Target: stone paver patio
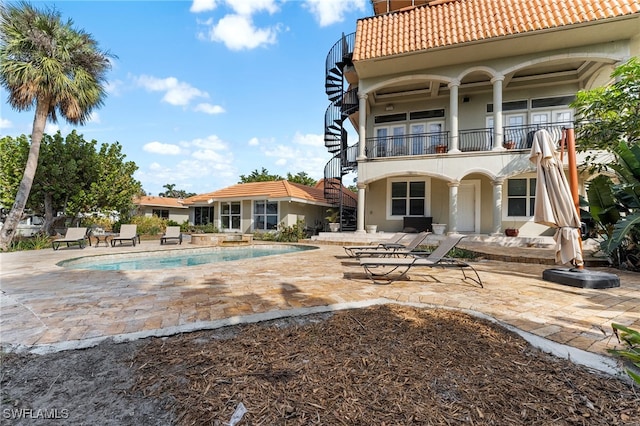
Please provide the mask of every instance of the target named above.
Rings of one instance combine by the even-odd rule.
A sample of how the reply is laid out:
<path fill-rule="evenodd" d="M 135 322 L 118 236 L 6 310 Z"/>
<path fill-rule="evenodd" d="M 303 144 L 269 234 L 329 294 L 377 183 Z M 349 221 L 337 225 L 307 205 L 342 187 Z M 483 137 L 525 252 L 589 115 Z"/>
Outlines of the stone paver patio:
<path fill-rule="evenodd" d="M 484 283 L 484 288 L 462 280 L 462 273 L 455 269 L 417 269 L 410 274 L 410 280 L 398 281 L 386 286 L 371 284 L 356 261 L 347 258 L 340 245 L 317 245 L 319 249 L 282 255 L 155 271 L 94 271 L 66 269 L 56 265 L 59 261 L 78 257 L 153 251 L 199 249 L 189 244 L 160 246 L 158 241 L 144 241 L 136 247 L 65 248 L 0 254 L 0 343 L 4 350 L 28 350 L 39 353 L 92 346 L 107 338 L 119 341 L 152 336 L 161 336 L 230 324 L 382 303 L 406 303 L 459 309 L 479 313 L 538 338 L 546 339 L 600 356 L 618 343 L 612 335 L 611 322 L 618 322 L 640 330 L 640 274 L 615 270 L 592 268 L 615 273 L 620 277 L 621 287 L 609 289 L 582 289 L 542 281 L 542 273 L 549 265 L 488 260 L 474 263 Z M 504 248 L 513 254 L 518 248 Z"/>

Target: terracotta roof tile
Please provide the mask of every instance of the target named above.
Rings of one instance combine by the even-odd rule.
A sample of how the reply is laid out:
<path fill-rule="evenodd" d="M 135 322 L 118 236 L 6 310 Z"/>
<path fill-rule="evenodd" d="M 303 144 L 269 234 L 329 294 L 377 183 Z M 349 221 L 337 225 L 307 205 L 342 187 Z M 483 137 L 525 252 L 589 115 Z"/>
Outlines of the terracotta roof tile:
<path fill-rule="evenodd" d="M 206 202 L 210 200 L 233 199 L 255 199 L 261 197 L 266 199 L 293 198 L 322 203 L 327 202 L 324 196 L 324 190 L 320 187 L 311 187 L 286 181 L 281 179 L 280 181 L 258 182 L 245 183 L 233 185 L 213 192 L 197 195 L 184 200 L 186 204 L 190 204 Z"/>
<path fill-rule="evenodd" d="M 621 16 L 640 13 L 640 0 L 452 0 L 431 3 L 423 6 L 417 6 L 397 12 L 360 19 L 357 24 L 355 45 L 353 57 L 354 61 L 370 59 L 497 37 L 606 19 Z"/>
<path fill-rule="evenodd" d="M 178 208 L 189 208 L 183 205 L 184 200 L 176 198 L 153 196 L 143 196 L 138 198 L 134 199 L 134 204 L 140 205 L 151 206 L 165 207 Z"/>

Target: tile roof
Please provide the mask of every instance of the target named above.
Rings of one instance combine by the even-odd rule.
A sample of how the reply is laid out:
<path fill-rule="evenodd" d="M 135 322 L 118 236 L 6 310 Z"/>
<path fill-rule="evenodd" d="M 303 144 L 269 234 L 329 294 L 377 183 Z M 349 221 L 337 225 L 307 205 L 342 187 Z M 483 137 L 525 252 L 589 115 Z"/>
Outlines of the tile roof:
<path fill-rule="evenodd" d="M 148 206 L 166 207 L 177 208 L 189 208 L 182 204 L 184 200 L 176 198 L 153 196 L 143 196 L 138 198 L 134 199 L 134 204 Z"/>
<path fill-rule="evenodd" d="M 640 13 L 640 0 L 442 0 L 426 5 L 413 7 L 392 13 L 360 19 L 357 24 L 356 37 L 353 57 L 354 61 L 371 59 L 498 37 L 503 37 L 528 32 L 596 21 Z"/>
<path fill-rule="evenodd" d="M 190 204 L 206 202 L 212 199 L 216 200 L 227 199 L 256 199 L 260 197 L 267 199 L 284 199 L 288 198 L 305 200 L 313 202 L 323 203 L 327 203 L 322 187 L 310 187 L 305 185 L 294 183 L 284 180 L 279 181 L 259 182 L 244 183 L 233 185 L 216 191 L 191 197 L 185 200 L 185 203 Z"/>

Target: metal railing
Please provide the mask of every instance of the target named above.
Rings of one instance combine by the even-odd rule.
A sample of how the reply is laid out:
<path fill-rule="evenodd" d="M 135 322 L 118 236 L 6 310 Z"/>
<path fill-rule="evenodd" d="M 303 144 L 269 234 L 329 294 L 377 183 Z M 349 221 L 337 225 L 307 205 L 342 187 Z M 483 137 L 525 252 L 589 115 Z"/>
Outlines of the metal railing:
<path fill-rule="evenodd" d="M 365 142 L 365 153 L 368 158 L 377 158 L 403 156 L 423 155 L 447 152 L 449 148 L 449 131 L 443 132 L 427 133 L 407 135 L 367 138 Z"/>
<path fill-rule="evenodd" d="M 541 129 L 545 129 L 550 132 L 554 140 L 556 141 L 561 139 L 563 129 L 573 127 L 573 122 L 560 122 L 558 123 L 546 123 L 525 125 L 513 126 L 505 126 L 503 129 L 503 146 L 504 146 L 510 149 L 530 149 L 532 145 L 535 132 Z"/>
<path fill-rule="evenodd" d="M 445 153 L 451 148 L 450 137 L 450 131 L 429 133 L 395 136 L 366 138 L 365 153 L 368 158 L 379 158 L 405 156 L 425 155 Z M 560 140 L 563 129 L 573 126 L 572 122 L 562 122 L 560 123 L 552 123 L 515 126 L 507 126 L 503 128 L 503 146 L 508 149 L 523 150 L 531 148 L 534 133 L 541 129 L 547 129 L 555 140 Z M 492 150 L 494 137 L 492 128 L 485 128 L 481 129 L 469 129 L 459 131 L 459 138 L 458 149 L 463 152 L 484 152 Z"/>

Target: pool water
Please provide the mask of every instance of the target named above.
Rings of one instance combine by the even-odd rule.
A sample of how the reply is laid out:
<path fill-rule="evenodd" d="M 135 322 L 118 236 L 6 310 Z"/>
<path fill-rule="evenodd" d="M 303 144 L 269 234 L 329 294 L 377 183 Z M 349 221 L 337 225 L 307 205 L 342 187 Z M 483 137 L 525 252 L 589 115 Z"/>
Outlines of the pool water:
<path fill-rule="evenodd" d="M 143 253 L 128 253 L 124 255 L 114 255 L 90 256 L 59 262 L 58 266 L 74 269 L 83 269 L 107 271 L 112 270 L 153 270 L 186 267 L 221 262 L 268 256 L 303 251 L 316 248 L 311 246 L 281 245 L 257 246 L 220 248 L 189 249 L 147 252 Z"/>

